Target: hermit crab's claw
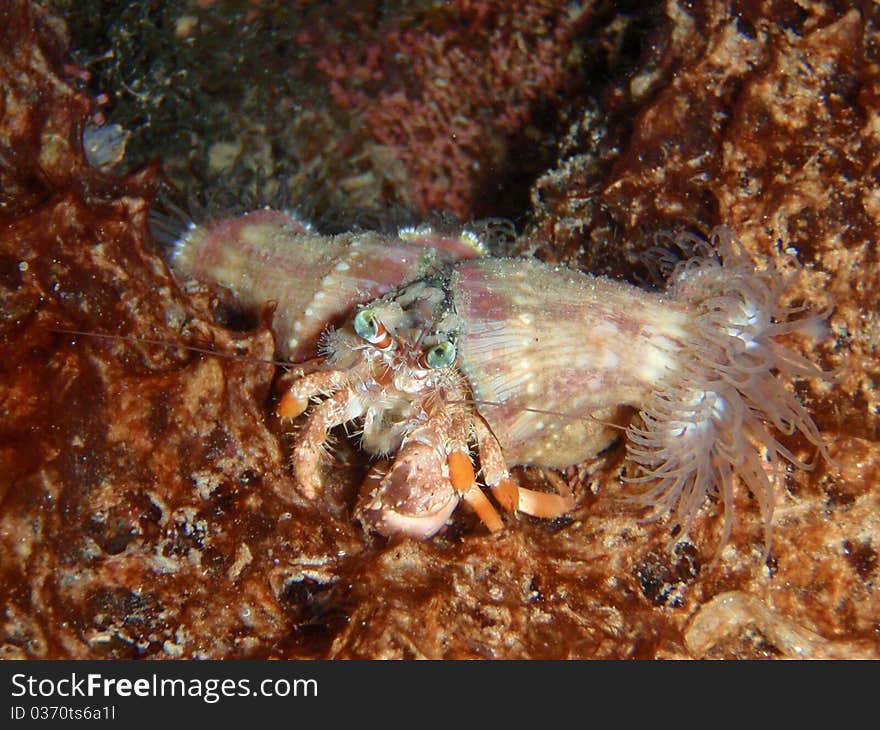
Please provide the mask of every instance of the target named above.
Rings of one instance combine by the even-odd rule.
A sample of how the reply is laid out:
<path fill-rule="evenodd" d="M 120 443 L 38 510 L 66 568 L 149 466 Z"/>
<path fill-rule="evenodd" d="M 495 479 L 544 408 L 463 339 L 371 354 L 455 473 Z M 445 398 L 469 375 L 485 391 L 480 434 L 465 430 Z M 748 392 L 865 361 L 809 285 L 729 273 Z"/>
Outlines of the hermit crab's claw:
<path fill-rule="evenodd" d="M 572 510 L 575 506 L 575 502 L 572 496 L 546 493 L 518 487 L 518 510 L 527 514 L 544 519 L 555 519 Z"/>
<path fill-rule="evenodd" d="M 499 515 L 488 499 L 476 483 L 473 467 L 469 456 L 462 450 L 457 450 L 450 454 L 447 461 L 450 480 L 456 490 L 464 501 L 470 505 L 481 520 L 491 532 L 497 532 L 503 528 L 503 524 Z"/>
<path fill-rule="evenodd" d="M 276 415 L 280 418 L 292 419 L 297 417 L 306 411 L 309 405 L 309 398 L 302 396 L 298 396 L 287 390 L 282 396 L 276 408 Z"/>
<path fill-rule="evenodd" d="M 482 463 L 483 476 L 498 504 L 508 513 L 522 512 L 534 516 L 549 519 L 554 519 L 574 509 L 575 503 L 571 494 L 563 495 L 535 491 L 519 486 L 508 471 L 500 444 L 484 419 L 480 418 L 473 422 Z"/>
<path fill-rule="evenodd" d="M 442 528 L 458 504 L 459 498 L 448 477 L 444 474 L 442 462 L 434 449 L 420 442 L 409 442 L 399 453 L 389 471 L 383 474 L 382 466 L 375 467 L 365 480 L 356 514 L 365 527 L 386 536 L 402 534 L 424 539 L 432 536 Z"/>

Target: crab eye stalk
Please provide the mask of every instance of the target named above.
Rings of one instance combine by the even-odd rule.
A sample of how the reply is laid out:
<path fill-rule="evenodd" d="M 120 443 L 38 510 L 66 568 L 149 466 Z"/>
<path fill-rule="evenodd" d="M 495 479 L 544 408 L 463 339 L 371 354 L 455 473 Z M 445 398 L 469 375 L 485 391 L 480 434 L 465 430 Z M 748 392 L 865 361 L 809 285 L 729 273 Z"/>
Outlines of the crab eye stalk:
<path fill-rule="evenodd" d="M 372 344 L 381 350 L 387 350 L 392 348 L 393 344 L 393 340 L 383 324 L 375 315 L 374 311 L 370 308 L 365 308 L 356 313 L 353 323 L 356 334 L 363 339 Z"/>
<path fill-rule="evenodd" d="M 426 352 L 425 361 L 428 366 L 433 369 L 440 369 L 450 367 L 456 359 L 456 347 L 452 342 L 444 341 L 432 347 Z"/>

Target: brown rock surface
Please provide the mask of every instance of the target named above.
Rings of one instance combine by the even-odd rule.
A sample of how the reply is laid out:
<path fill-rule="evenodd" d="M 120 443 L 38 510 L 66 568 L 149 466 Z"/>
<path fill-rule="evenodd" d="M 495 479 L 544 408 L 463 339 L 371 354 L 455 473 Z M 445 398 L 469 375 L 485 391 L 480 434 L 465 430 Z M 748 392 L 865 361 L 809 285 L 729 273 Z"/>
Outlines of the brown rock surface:
<path fill-rule="evenodd" d="M 718 561 L 710 562 L 722 525 L 719 505 L 708 505 L 692 539 L 669 548 L 669 524 L 639 522 L 640 513 L 621 501 L 622 448 L 565 473 L 579 503 L 574 513 L 553 523 L 524 517 L 501 533 L 489 536 L 461 509 L 452 528 L 429 542 L 379 540 L 363 534 L 343 507 L 334 511 L 296 498 L 285 454 L 289 444 L 271 415 L 274 366 L 124 340 L 60 334 L 59 328 L 180 342 L 253 358 L 271 358 L 274 344 L 267 328 L 238 332 L 218 324 L 209 292 L 184 290 L 172 279 L 147 231 L 147 213 L 157 185 L 153 167 L 123 180 L 87 166 L 79 140 L 91 105 L 61 73 L 64 26 L 41 5 L 14 0 L 0 23 L 0 436 L 0 589 L 3 607 L 1 644 L 3 657 L 503 657 L 508 658 L 879 657 L 880 454 L 877 447 L 877 235 L 880 228 L 880 100 L 877 96 L 880 40 L 876 5 L 772 2 L 722 3 L 666 3 L 638 67 L 627 82 L 609 86 L 599 111 L 585 109 L 561 144 L 559 162 L 534 184 L 531 236 L 521 247 L 595 269 L 625 270 L 647 232 L 682 223 L 704 231 L 723 221 L 750 247 L 765 254 L 793 248 L 805 270 L 792 297 L 816 304 L 827 291 L 836 301 L 828 339 L 797 344 L 837 377 L 796 385 L 826 436 L 835 464 L 791 475 L 777 502 L 772 559 L 762 565 L 763 538 L 757 504 L 740 490 L 733 537 Z M 355 458 L 332 471 L 341 488 L 356 481 L 362 466 Z M 810 458 L 809 444 L 788 441 L 797 454 Z M 547 476 L 524 469 L 521 479 L 541 483 Z"/>

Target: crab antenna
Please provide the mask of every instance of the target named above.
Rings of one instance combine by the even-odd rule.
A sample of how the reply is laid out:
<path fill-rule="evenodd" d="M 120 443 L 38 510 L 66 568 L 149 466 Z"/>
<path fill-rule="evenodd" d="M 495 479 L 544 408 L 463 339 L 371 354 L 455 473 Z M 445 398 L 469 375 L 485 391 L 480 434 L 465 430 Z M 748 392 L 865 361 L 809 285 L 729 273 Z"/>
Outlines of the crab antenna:
<path fill-rule="evenodd" d="M 47 329 L 55 333 L 94 338 L 113 341 L 124 341 L 132 343 L 154 345 L 169 348 L 177 348 L 187 350 L 196 353 L 210 355 L 229 360 L 251 364 L 266 364 L 281 367 L 302 369 L 309 363 L 295 363 L 286 361 L 258 358 L 213 350 L 183 343 L 178 343 L 162 340 L 125 335 L 84 331 L 66 328 L 52 327 Z"/>

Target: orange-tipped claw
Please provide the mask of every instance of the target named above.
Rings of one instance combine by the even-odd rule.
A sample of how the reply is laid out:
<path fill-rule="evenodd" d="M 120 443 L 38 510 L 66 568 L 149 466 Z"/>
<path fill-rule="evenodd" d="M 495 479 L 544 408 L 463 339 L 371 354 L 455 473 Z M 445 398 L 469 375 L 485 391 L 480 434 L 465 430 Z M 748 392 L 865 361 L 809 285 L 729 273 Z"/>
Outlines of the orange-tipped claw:
<path fill-rule="evenodd" d="M 449 478 L 454 488 L 461 496 L 462 500 L 469 504 L 491 533 L 503 529 L 503 523 L 498 512 L 476 484 L 474 469 L 469 457 L 466 452 L 459 450 L 451 453 L 447 458 L 447 463 L 449 471 Z"/>
<path fill-rule="evenodd" d="M 455 451 L 448 455 L 447 461 L 449 472 L 449 478 L 454 488 L 461 494 L 467 493 L 475 484 L 475 475 L 473 466 L 467 454 L 463 451 Z"/>
<path fill-rule="evenodd" d="M 308 398 L 294 396 L 290 391 L 286 391 L 277 405 L 276 412 L 277 416 L 284 418 L 294 418 L 300 415 L 308 408 L 309 404 Z"/>
<path fill-rule="evenodd" d="M 501 507 L 509 513 L 513 513 L 518 509 L 519 503 L 519 494 L 520 488 L 512 478 L 506 477 L 498 484 L 492 487 L 492 492 L 496 500 Z"/>
<path fill-rule="evenodd" d="M 530 515 L 542 518 L 553 519 L 571 510 L 574 506 L 574 499 L 570 497 L 564 497 L 560 495 L 546 493 L 518 487 L 518 509 Z"/>
<path fill-rule="evenodd" d="M 477 515 L 490 531 L 494 533 L 503 529 L 503 523 L 500 516 L 479 487 L 475 487 L 462 495 L 462 499 L 472 507 Z"/>

